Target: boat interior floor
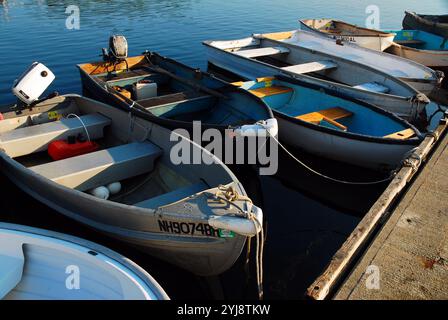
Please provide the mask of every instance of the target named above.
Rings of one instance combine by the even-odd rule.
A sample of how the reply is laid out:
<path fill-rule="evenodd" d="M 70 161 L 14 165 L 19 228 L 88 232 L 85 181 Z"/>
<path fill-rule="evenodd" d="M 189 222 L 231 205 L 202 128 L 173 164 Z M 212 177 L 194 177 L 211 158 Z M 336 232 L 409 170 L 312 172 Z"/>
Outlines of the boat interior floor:
<path fill-rule="evenodd" d="M 356 103 L 328 95 L 323 96 L 314 89 L 298 85 L 291 82 L 280 80 L 274 77 L 260 77 L 255 80 L 246 82 L 238 81 L 231 83 L 235 86 L 242 87 L 263 100 L 274 110 L 287 116 L 320 126 L 340 131 L 358 134 L 370 135 L 393 139 L 405 140 L 414 137 L 416 134 L 413 129 L 406 128 L 388 119 L 367 108 L 360 108 Z M 366 123 L 374 123 L 373 119 L 379 119 L 375 121 L 388 122 L 383 128 L 373 125 L 366 125 Z M 305 100 L 303 97 L 309 97 Z"/>
<path fill-rule="evenodd" d="M 6 128 L 12 122 L 6 121 L 0 122 L 0 143 L 6 154 L 33 172 L 63 186 L 83 192 L 88 192 L 95 188 L 117 182 L 123 184 L 120 192 L 109 199 L 113 201 L 148 208 L 152 208 L 185 198 L 190 195 L 210 188 L 207 184 L 198 178 L 193 181 L 186 178 L 172 168 L 158 161 L 164 152 L 159 146 L 148 140 L 137 142 L 128 142 L 120 140 L 111 128 L 112 120 L 105 115 L 98 113 L 84 114 L 78 110 L 76 117 L 64 118 L 57 120 L 48 120 L 42 123 L 33 124 L 29 116 L 17 117 L 13 128 Z M 97 145 L 99 149 L 60 160 L 53 160 L 48 153 L 48 148 L 53 141 L 64 141 L 70 137 L 86 137 Z M 40 114 L 36 114 L 34 119 L 39 119 Z"/>
<path fill-rule="evenodd" d="M 143 68 L 141 69 L 124 71 L 117 74 L 116 77 L 109 77 L 106 83 L 120 92 L 135 101 L 140 105 L 158 117 L 185 122 L 200 121 L 207 124 L 228 126 L 229 125 L 241 125 L 255 122 L 250 116 L 232 107 L 232 105 L 220 99 L 167 76 L 150 72 Z M 148 98 L 138 99 L 135 93 L 135 84 L 143 80 L 157 83 L 157 94 Z"/>

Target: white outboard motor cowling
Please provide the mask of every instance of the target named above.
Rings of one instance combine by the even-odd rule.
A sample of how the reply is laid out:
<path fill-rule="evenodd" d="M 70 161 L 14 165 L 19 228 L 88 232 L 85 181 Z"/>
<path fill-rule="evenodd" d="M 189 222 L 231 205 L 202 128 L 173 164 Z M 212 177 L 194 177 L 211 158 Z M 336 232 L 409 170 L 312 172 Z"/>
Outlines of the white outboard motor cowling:
<path fill-rule="evenodd" d="M 30 105 L 37 101 L 39 98 L 51 84 L 55 80 L 55 75 L 47 67 L 40 63 L 34 62 L 28 69 L 27 71 L 22 74 L 20 78 L 16 80 L 12 89 L 13 94 L 20 100 L 27 105 Z"/>

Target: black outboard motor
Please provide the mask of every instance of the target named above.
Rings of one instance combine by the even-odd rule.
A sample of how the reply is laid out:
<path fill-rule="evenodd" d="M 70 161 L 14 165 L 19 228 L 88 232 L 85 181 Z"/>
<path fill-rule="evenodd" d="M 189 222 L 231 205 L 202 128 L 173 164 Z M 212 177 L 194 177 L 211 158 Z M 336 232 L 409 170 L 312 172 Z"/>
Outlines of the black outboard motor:
<path fill-rule="evenodd" d="M 127 41 L 125 37 L 121 35 L 114 35 L 109 38 L 109 49 L 103 48 L 102 51 L 103 61 L 118 62 L 125 61 L 128 56 L 128 45 Z"/>

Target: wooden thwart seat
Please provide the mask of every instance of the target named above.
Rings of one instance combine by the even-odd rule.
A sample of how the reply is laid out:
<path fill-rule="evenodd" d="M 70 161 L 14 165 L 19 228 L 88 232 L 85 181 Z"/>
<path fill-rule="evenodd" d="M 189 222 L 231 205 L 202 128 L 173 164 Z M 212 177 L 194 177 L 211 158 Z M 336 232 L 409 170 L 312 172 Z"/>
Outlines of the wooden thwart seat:
<path fill-rule="evenodd" d="M 284 47 L 266 47 L 262 48 L 250 49 L 245 50 L 235 51 L 234 54 L 244 57 L 249 58 L 253 58 L 265 56 L 269 56 L 284 53 L 289 53 L 289 49 Z"/>
<path fill-rule="evenodd" d="M 322 60 L 324 61 L 319 61 L 306 63 L 295 65 L 280 68 L 282 69 L 282 70 L 298 74 L 303 74 L 320 71 L 333 69 L 337 68 L 337 64 L 334 62 L 330 60 Z"/>
<path fill-rule="evenodd" d="M 423 45 L 427 42 L 421 40 L 417 40 L 415 39 L 413 40 L 398 40 L 394 41 L 398 44 L 403 45 Z"/>
<path fill-rule="evenodd" d="M 265 87 L 256 89 L 249 90 L 252 94 L 260 98 L 264 98 L 265 97 L 279 94 L 288 93 L 293 91 L 293 89 L 289 87 L 279 86 L 273 86 L 269 87 Z"/>
<path fill-rule="evenodd" d="M 331 108 L 297 116 L 296 118 L 301 120 L 319 125 L 324 121 L 346 132 L 347 127 L 337 122 L 336 120 L 341 119 L 352 116 L 354 114 L 349 111 L 339 107 Z"/>
<path fill-rule="evenodd" d="M 201 95 L 200 93 L 193 91 L 184 91 L 180 92 L 177 92 L 164 95 L 157 96 L 150 98 L 139 100 L 136 101 L 145 108 L 158 107 L 162 105 L 178 102 L 187 101 L 185 100 L 195 99 L 200 97 L 206 99 L 210 97 L 209 95 Z"/>
<path fill-rule="evenodd" d="M 384 136 L 384 138 L 385 138 L 404 140 L 411 138 L 416 134 L 414 130 L 409 128 Z"/>
<path fill-rule="evenodd" d="M 274 40 L 284 40 L 292 37 L 293 33 L 292 31 L 288 31 L 286 32 L 282 32 L 272 33 L 262 34 L 261 36 L 264 38 Z"/>
<path fill-rule="evenodd" d="M 68 139 L 66 137 L 85 133 L 86 128 L 91 139 L 98 139 L 103 137 L 104 128 L 111 123 L 110 119 L 100 114 L 89 114 L 78 117 L 68 118 L 57 121 L 20 128 L 0 134 L 0 147 L 11 157 L 17 157 L 33 153 L 47 150 L 49 144 L 56 139 Z"/>
<path fill-rule="evenodd" d="M 157 146 L 149 142 L 143 142 L 139 143 L 132 143 L 75 157 L 31 167 L 29 169 L 34 172 L 64 186 L 82 191 L 85 191 L 93 188 L 129 178 L 152 171 L 154 167 L 155 160 L 162 154 L 162 150 Z"/>

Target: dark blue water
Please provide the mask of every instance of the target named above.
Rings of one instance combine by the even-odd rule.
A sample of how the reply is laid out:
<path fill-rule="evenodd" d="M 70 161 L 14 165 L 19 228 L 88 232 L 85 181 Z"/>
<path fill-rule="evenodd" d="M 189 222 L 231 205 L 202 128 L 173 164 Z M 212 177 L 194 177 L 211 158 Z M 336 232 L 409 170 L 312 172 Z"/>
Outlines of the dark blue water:
<path fill-rule="evenodd" d="M 223 0 L 95 1 L 43 1 L 0 1 L 0 105 L 16 101 L 10 92 L 13 80 L 21 74 L 32 61 L 40 61 L 52 69 L 57 78 L 51 89 L 64 93 L 81 93 L 79 77 L 75 64 L 99 59 L 100 48 L 107 46 L 108 37 L 115 33 L 123 34 L 128 38 L 131 54 L 138 54 L 147 49 L 159 52 L 193 66 L 205 68 L 204 50 L 201 44 L 202 40 L 240 38 L 256 32 L 271 32 L 297 28 L 299 18 L 332 17 L 346 20 L 363 25 L 367 16 L 365 10 L 372 0 L 306 1 L 282 0 Z M 236 172 L 251 196 L 263 207 L 268 222 L 265 263 L 266 298 L 301 298 L 305 290 L 319 274 L 381 192 L 385 186 L 361 187 L 342 186 L 321 179 L 300 168 L 289 158 L 281 155 L 279 173 L 274 177 L 261 178 L 251 172 Z M 4 198 L 0 203 L 0 220 L 32 225 L 77 235 L 106 245 L 133 259 L 152 274 L 173 298 L 214 298 L 206 281 L 134 250 L 116 241 L 100 236 L 93 231 L 65 218 L 24 194 L 0 174 L 0 187 Z M 398 1 L 376 0 L 375 4 L 380 8 L 380 27 L 387 29 L 400 29 L 404 9 L 436 14 L 448 11 L 448 2 L 444 0 L 423 1 L 419 0 Z M 241 259 L 231 270 L 220 277 L 225 298 L 256 298 L 252 277 L 247 288 Z M 301 159 L 327 174 L 346 179 L 375 179 L 378 175 L 361 169 L 313 158 L 303 154 Z M 78 5 L 80 9 L 80 30 L 66 29 L 66 8 L 70 5 Z"/>
<path fill-rule="evenodd" d="M 444 0 L 433 0 L 429 1 L 413 0 L 402 1 L 394 0 L 337 0 L 282 0 L 278 1 L 266 0 L 136 0 L 92 1 L 88 0 L 52 1 L 9 0 L 0 2 L 0 29 L 1 35 L 0 68 L 0 105 L 14 101 L 13 97 L 9 94 L 12 81 L 33 61 L 38 60 L 48 65 L 57 76 L 53 88 L 64 93 L 72 92 L 80 93 L 80 86 L 75 64 L 98 59 L 100 47 L 106 47 L 108 38 L 112 33 L 122 33 L 129 39 L 130 54 L 138 54 L 147 49 L 157 51 L 194 66 L 205 67 L 204 50 L 200 42 L 209 39 L 239 38 L 253 33 L 297 29 L 299 18 L 322 17 L 333 17 L 364 25 L 367 15 L 365 11 L 367 6 L 374 4 L 380 8 L 380 27 L 388 29 L 401 28 L 401 20 L 405 9 L 431 13 L 448 12 L 448 2 Z M 67 30 L 65 9 L 70 5 L 78 5 L 80 9 L 80 30 Z"/>

